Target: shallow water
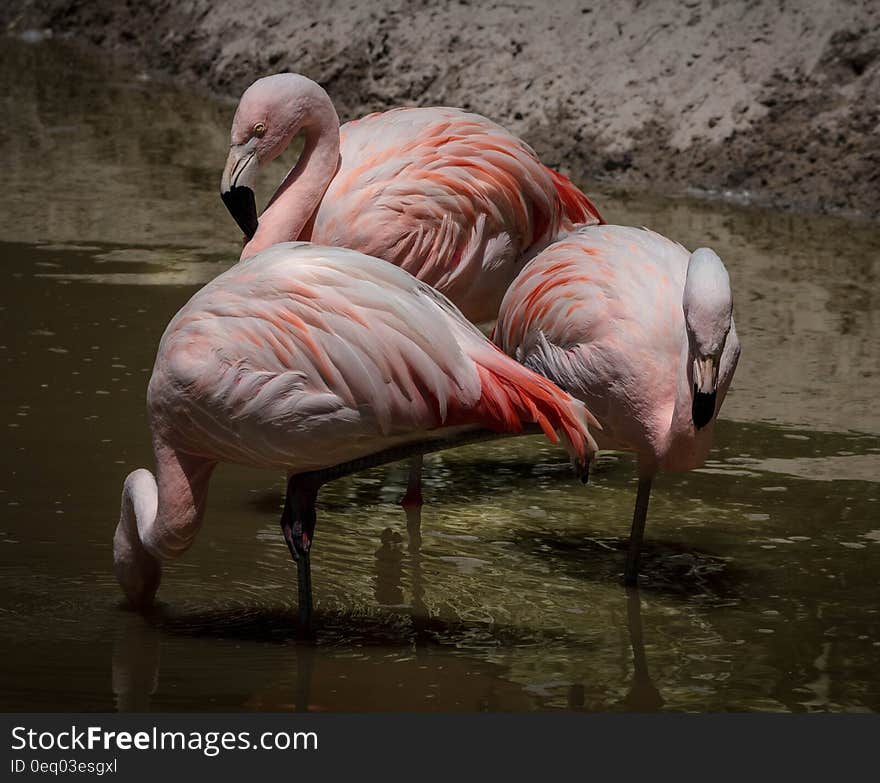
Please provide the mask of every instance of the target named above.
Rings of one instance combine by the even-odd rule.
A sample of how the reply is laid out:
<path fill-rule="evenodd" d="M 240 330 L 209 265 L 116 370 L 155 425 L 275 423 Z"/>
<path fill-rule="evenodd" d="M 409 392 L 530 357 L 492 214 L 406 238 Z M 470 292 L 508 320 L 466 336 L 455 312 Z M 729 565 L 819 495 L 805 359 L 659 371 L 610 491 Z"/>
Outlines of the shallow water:
<path fill-rule="evenodd" d="M 684 710 L 859 711 L 880 709 L 878 579 L 880 571 L 880 419 L 873 404 L 880 391 L 877 225 L 592 190 L 610 222 L 650 225 L 690 246 L 713 245 L 725 260 L 733 280 L 743 354 L 706 469 L 658 479 L 651 502 L 641 591 L 628 593 L 619 584 L 635 489 L 632 458 L 605 454 L 587 489 L 572 479 L 563 454 L 534 437 L 428 457 L 421 541 L 409 537 L 400 498 L 407 473 L 400 464 L 331 484 L 322 492 L 313 562 L 318 615 L 315 641 L 296 638 L 294 569 L 277 528 L 284 481 L 273 474 L 222 466 L 213 479 L 206 525 L 192 551 L 166 568 L 159 607 L 145 617 L 122 610 L 111 566 L 111 542 L 124 475 L 152 462 L 143 399 L 158 338 L 169 318 L 197 288 L 238 258 L 239 239 L 216 194 L 231 108 L 90 61 L 64 45 L 5 42 L 0 50 L 4 108 L 0 122 L 5 187 L 0 192 L 0 253 L 3 384 L 0 424 L 5 431 L 0 488 L 0 708 L 12 710 L 546 710 Z"/>

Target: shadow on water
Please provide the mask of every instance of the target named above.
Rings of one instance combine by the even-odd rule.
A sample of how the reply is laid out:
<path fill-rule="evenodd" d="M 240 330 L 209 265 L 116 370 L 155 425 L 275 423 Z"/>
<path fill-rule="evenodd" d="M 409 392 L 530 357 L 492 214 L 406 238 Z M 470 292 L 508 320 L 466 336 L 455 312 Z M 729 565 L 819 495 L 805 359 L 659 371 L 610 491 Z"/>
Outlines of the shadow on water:
<path fill-rule="evenodd" d="M 467 648 L 478 635 L 489 638 L 497 648 L 526 646 L 541 649 L 589 647 L 591 642 L 560 630 L 536 634 L 534 629 L 470 623 L 432 617 L 423 601 L 425 587 L 421 567 L 421 515 L 419 509 L 407 509 L 407 552 L 403 552 L 403 536 L 390 528 L 383 530 L 380 548 L 375 552 L 376 599 L 387 611 L 358 616 L 348 612 L 323 612 L 316 615 L 314 629 L 306 632 L 297 627 L 296 614 L 288 607 L 265 607 L 244 613 L 230 610 L 182 613 L 161 604 L 145 614 L 121 612 L 112 657 L 112 685 L 118 711 L 148 711 L 159 686 L 161 641 L 181 637 L 210 638 L 271 645 L 286 657 L 278 670 L 281 681 L 260 689 L 245 701 L 248 708 L 306 711 L 331 707 L 340 675 L 345 681 L 349 709 L 396 709 L 404 706 L 388 699 L 385 689 L 404 681 L 409 691 L 429 690 L 433 709 L 453 709 L 467 706 L 477 684 L 476 709 L 534 709 L 543 706 L 539 700 L 508 679 L 504 666 L 490 665 L 473 657 Z M 616 600 L 625 604 L 626 643 L 631 660 L 631 678 L 618 708 L 644 712 L 660 710 L 665 702 L 650 676 L 644 641 L 640 590 L 632 588 L 618 591 Z M 395 668 L 392 683 L 375 682 L 386 669 L 375 664 L 364 667 L 365 682 L 357 683 L 359 668 L 342 662 L 338 672 L 328 665 L 339 651 L 346 657 L 355 648 L 360 659 L 392 655 L 409 659 L 402 669 Z M 583 682 L 573 682 L 567 688 L 567 708 L 577 710 L 589 709 Z M 411 603 L 403 603 L 404 560 L 408 560 Z M 351 700 L 352 692 L 376 696 L 377 687 L 383 694 L 381 702 Z"/>
<path fill-rule="evenodd" d="M 256 683 L 241 707 L 248 709 L 281 709 L 301 712 L 338 708 L 334 702 L 344 686 L 346 710 L 400 710 L 422 697 L 436 710 L 473 709 L 482 710 L 547 708 L 541 697 L 513 680 L 506 666 L 477 659 L 470 648 L 476 635 L 490 638 L 498 649 L 523 647 L 541 649 L 590 647 L 590 642 L 560 631 L 535 634 L 534 629 L 478 625 L 431 617 L 421 598 L 424 587 L 421 572 L 418 510 L 407 511 L 412 603 L 401 605 L 403 568 L 388 567 L 403 540 L 399 534 L 386 527 L 376 558 L 377 596 L 395 601 L 385 612 L 358 616 L 348 612 L 323 612 L 316 615 L 313 630 L 304 632 L 297 628 L 296 614 L 288 607 L 265 607 L 245 613 L 227 610 L 181 613 L 161 604 L 144 614 L 118 611 L 112 657 L 112 686 L 116 711 L 146 711 L 163 707 L 155 702 L 160 687 L 161 649 L 178 639 L 201 638 L 248 643 L 250 649 L 270 650 L 277 667 L 258 667 L 265 677 L 274 671 L 272 684 Z M 625 604 L 627 652 L 622 645 L 621 657 L 631 656 L 629 682 L 618 704 L 604 707 L 644 712 L 660 710 L 665 702 L 651 679 L 646 655 L 639 590 L 619 590 L 617 600 Z M 585 695 L 597 687 L 574 681 L 567 686 L 567 709 L 590 709 Z M 397 665 L 391 669 L 382 662 L 393 657 Z M 407 689 L 399 702 L 395 696 L 403 686 Z"/>
<path fill-rule="evenodd" d="M 403 535 L 388 526 L 382 532 L 380 545 L 373 556 L 374 594 L 378 607 L 357 612 L 350 609 L 320 608 L 314 614 L 312 629 L 301 628 L 291 605 L 243 607 L 188 611 L 160 602 L 141 615 L 145 623 L 164 633 L 184 636 L 221 638 L 264 643 L 357 647 L 431 645 L 440 647 L 461 645 L 466 639 L 481 637 L 498 645 L 535 644 L 576 644 L 576 639 L 561 629 L 537 629 L 497 623 L 472 622 L 451 616 L 432 616 L 424 601 L 425 589 L 422 561 L 421 515 L 420 509 L 406 509 L 408 547 L 406 553 L 402 550 Z M 291 578 L 290 595 L 295 601 L 295 565 L 291 561 L 289 569 Z M 405 601 L 404 579 L 409 581 L 410 602 Z"/>
<path fill-rule="evenodd" d="M 442 710 L 466 705 L 484 709 L 534 709 L 543 706 L 506 678 L 504 669 L 465 656 L 433 655 L 430 647 L 418 646 L 411 651 L 409 643 L 396 644 L 383 643 L 376 658 L 389 654 L 411 654 L 409 662 L 393 672 L 395 687 L 402 677 L 414 693 L 407 697 L 409 701 L 418 700 L 420 690 L 433 690 L 438 697 L 433 709 Z M 162 635 L 168 632 L 167 626 L 141 622 L 135 616 L 114 643 L 111 676 L 115 707 L 118 712 L 141 712 L 162 708 L 155 701 L 160 685 Z M 327 673 L 327 663 L 340 660 L 319 645 L 299 641 L 284 646 L 285 656 L 277 662 L 280 681 L 259 689 L 248 697 L 242 707 L 254 709 L 288 709 L 296 711 L 319 709 L 333 697 L 334 676 Z M 627 597 L 628 631 L 632 657 L 632 679 L 620 706 L 630 711 L 649 712 L 662 708 L 664 701 L 650 677 L 643 639 L 640 604 L 636 590 L 635 597 Z M 358 668 L 340 663 L 335 679 L 344 679 L 350 694 L 363 689 L 372 696 L 376 690 L 385 691 L 382 682 L 357 683 Z M 470 689 L 484 678 L 491 678 L 490 692 L 505 691 L 518 694 L 514 702 L 497 700 L 494 704 L 480 694 L 475 705 L 467 704 Z M 352 699 L 346 704 L 348 710 L 386 710 L 403 709 L 406 702 L 390 703 L 382 696 L 380 701 L 359 701 Z M 572 683 L 568 688 L 568 708 L 581 710 L 588 709 L 583 683 Z M 382 669 L 375 663 L 364 667 L 364 678 L 381 677 Z M 284 623 L 270 614 L 267 621 Z M 371 656 L 367 653 L 358 656 L 369 661 Z M 456 682 L 457 676 L 464 676 L 464 681 Z"/>
<path fill-rule="evenodd" d="M 633 675 L 632 684 L 625 697 L 624 704 L 628 711 L 643 712 L 654 712 L 662 708 L 665 702 L 650 676 L 648 662 L 645 650 L 641 611 L 641 597 L 638 589 L 627 588 L 627 625 L 633 659 Z"/>
<path fill-rule="evenodd" d="M 637 601 L 620 586 L 632 492 L 632 465 L 625 455 L 605 460 L 589 488 L 580 488 L 552 450 L 529 463 L 519 457 L 508 445 L 489 454 L 457 452 L 436 460 L 433 479 L 456 493 L 440 493 L 425 509 L 430 524 L 421 525 L 421 514 L 393 506 L 405 486 L 405 465 L 368 473 L 363 483 L 328 485 L 317 540 L 318 552 L 337 537 L 363 531 L 364 541 L 351 562 L 373 560 L 367 597 L 354 608 L 320 599 L 315 638 L 303 638 L 295 625 L 293 564 L 284 560 L 286 582 L 280 589 L 291 604 L 256 604 L 233 608 L 183 610 L 171 603 L 151 618 L 152 629 L 166 639 L 207 639 L 293 650 L 294 664 L 285 658 L 278 671 L 286 672 L 283 709 L 327 705 L 333 701 L 308 673 L 333 658 L 342 678 L 352 676 L 336 658 L 365 656 L 373 661 L 362 676 L 374 685 L 386 674 L 370 667 L 415 655 L 431 655 L 436 677 L 426 681 L 439 705 L 461 704 L 464 695 L 448 678 L 449 657 L 469 671 L 512 659 L 486 676 L 509 686 L 535 667 L 522 658 L 564 656 L 566 674 L 551 686 L 525 685 L 528 701 L 520 701 L 521 689 L 505 690 L 508 708 L 648 711 L 670 706 L 682 710 L 699 692 L 701 678 L 718 678 L 719 693 L 725 693 L 727 679 L 765 677 L 733 662 L 732 652 L 752 633 L 779 633 L 775 665 L 787 673 L 771 689 L 773 709 L 840 709 L 845 700 L 834 696 L 828 659 L 841 645 L 788 647 L 792 630 L 773 619 L 784 616 L 813 617 L 819 634 L 836 632 L 818 617 L 833 615 L 835 601 L 828 593 L 819 607 L 807 599 L 781 611 L 766 607 L 785 603 L 786 569 L 811 570 L 812 551 L 800 550 L 805 559 L 765 569 L 770 562 L 701 546 L 689 527 L 687 503 L 695 485 L 711 488 L 710 533 L 730 523 L 730 509 L 755 496 L 775 473 L 753 468 L 744 472 L 737 447 L 739 425 L 726 424 L 727 436 L 708 474 L 669 478 L 658 492 L 657 520 L 646 541 L 642 585 Z M 508 516 L 502 530 L 484 529 L 478 535 L 485 543 L 500 534 L 508 545 L 495 552 L 505 558 L 500 578 L 514 586 L 521 605 L 543 601 L 540 571 L 530 576 L 516 567 L 547 565 L 557 585 L 580 591 L 591 606 L 588 622 L 574 625 L 471 619 L 457 605 L 437 604 L 436 592 L 444 577 L 438 566 L 486 556 L 456 519 L 478 497 L 494 502 L 486 486 L 509 481 L 507 471 L 517 474 L 518 495 L 530 498 L 540 491 L 563 491 L 566 501 L 555 517 L 543 516 L 527 525 L 515 523 L 522 510 L 514 497 L 504 504 Z M 764 425 L 747 426 L 764 441 L 767 459 L 801 459 L 811 452 L 810 433 Z M 273 520 L 268 529 L 273 537 L 281 494 L 269 489 L 252 493 L 245 507 Z M 861 435 L 819 436 L 848 452 L 871 454 L 875 446 Z M 604 518 L 582 512 L 593 491 L 621 496 Z M 759 534 L 764 519 L 760 513 L 750 528 L 738 519 L 733 533 L 738 540 Z M 689 698 L 677 687 L 659 687 L 651 675 L 658 666 L 663 681 L 692 680 Z M 346 702 L 351 709 L 386 709 L 380 697 L 364 684 L 364 693 L 378 701 Z M 810 545 L 767 535 L 753 539 L 762 546 Z M 263 686 L 249 706 L 276 704 Z M 685 523 L 669 526 L 664 503 L 676 509 Z M 606 686 L 613 658 L 622 675 L 613 689 Z M 647 633 L 642 622 L 642 602 L 655 607 Z M 447 555 L 437 544 L 448 539 L 459 555 Z M 808 482 L 802 502 L 808 506 L 817 501 Z M 845 492 L 840 496 L 841 516 L 854 497 Z M 558 606 L 543 609 L 535 608 L 545 620 Z M 490 594 L 479 594 L 478 604 L 493 602 Z M 606 508 L 609 498 L 599 498 L 596 508 Z M 748 508 L 767 509 L 768 504 L 747 504 Z"/>
<path fill-rule="evenodd" d="M 645 592 L 683 597 L 698 596 L 715 600 L 735 600 L 739 594 L 738 586 L 750 577 L 746 569 L 731 566 L 724 557 L 673 541 L 652 540 L 646 540 L 641 550 L 640 589 Z M 528 529 L 511 530 L 512 537 L 518 547 L 529 556 L 551 557 L 555 565 L 576 579 L 607 584 L 621 583 L 629 542 L 628 538 L 594 538 L 579 536 L 539 535 Z"/>

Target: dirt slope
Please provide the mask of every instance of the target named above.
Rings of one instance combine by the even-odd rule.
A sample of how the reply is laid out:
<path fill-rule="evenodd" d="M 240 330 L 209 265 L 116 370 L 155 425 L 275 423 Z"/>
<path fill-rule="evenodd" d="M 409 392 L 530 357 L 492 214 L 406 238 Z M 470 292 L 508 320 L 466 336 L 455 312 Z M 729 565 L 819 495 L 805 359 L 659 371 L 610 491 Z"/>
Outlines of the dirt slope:
<path fill-rule="evenodd" d="M 537 1 L 467 2 L 354 1 L 154 0 L 9 0 L 0 7 L 0 21 L 11 34 L 48 26 L 56 34 L 71 33 L 127 57 L 137 66 L 234 97 L 258 75 L 294 69 L 323 83 L 344 119 L 399 104 L 464 106 L 496 119 L 527 139 L 545 159 L 581 180 L 596 179 L 667 192 L 706 192 L 802 210 L 880 215 L 880 3 L 813 0 L 790 2 Z"/>

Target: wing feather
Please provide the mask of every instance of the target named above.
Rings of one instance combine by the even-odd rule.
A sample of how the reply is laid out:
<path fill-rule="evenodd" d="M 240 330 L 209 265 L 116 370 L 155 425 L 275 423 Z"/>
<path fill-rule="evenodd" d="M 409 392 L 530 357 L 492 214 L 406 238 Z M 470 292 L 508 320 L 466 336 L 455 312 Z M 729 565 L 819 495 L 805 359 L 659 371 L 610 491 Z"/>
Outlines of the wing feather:
<path fill-rule="evenodd" d="M 434 429 L 442 424 L 451 408 L 474 407 L 481 394 L 480 380 L 473 361 L 463 352 L 442 308 L 414 279 L 387 264 L 344 249 L 297 244 L 276 246 L 232 269 L 197 294 L 169 326 L 163 338 L 153 384 L 156 405 L 161 405 L 168 389 L 176 389 L 175 405 L 187 400 L 186 415 L 191 421 L 190 446 L 221 453 L 235 461 L 334 464 L 333 448 L 371 453 L 377 443 Z M 289 453 L 284 441 L 292 430 L 299 434 L 296 453 Z M 206 445 L 205 434 L 218 434 Z"/>
<path fill-rule="evenodd" d="M 162 339 L 148 394 L 150 414 L 162 437 L 177 448 L 214 459 L 260 466 L 283 466 L 292 472 L 328 467 L 411 440 L 424 440 L 443 427 L 486 427 L 515 432 L 527 421 L 538 421 L 552 440 L 561 431 L 575 456 L 583 461 L 594 445 L 587 429 L 591 417 L 580 403 L 501 353 L 443 296 L 391 264 L 342 248 L 289 243 L 271 247 L 232 268 L 198 292 L 170 323 Z"/>
<path fill-rule="evenodd" d="M 400 266 L 450 297 L 474 323 L 494 319 L 504 291 L 529 257 L 552 241 L 563 229 L 570 230 L 575 213 L 589 223 L 598 220 L 582 206 L 586 200 L 568 180 L 543 166 L 529 146 L 486 118 L 456 109 L 438 107 L 421 109 L 396 109 L 348 123 L 341 130 L 341 165 L 315 216 L 310 239 L 319 243 L 353 248 Z"/>

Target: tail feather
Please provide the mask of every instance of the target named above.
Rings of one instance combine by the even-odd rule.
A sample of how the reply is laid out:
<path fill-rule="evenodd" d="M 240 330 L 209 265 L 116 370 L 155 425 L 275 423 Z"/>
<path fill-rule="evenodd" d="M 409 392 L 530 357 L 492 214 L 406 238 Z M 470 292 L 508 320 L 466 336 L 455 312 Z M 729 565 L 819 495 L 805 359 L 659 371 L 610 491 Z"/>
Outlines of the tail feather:
<path fill-rule="evenodd" d="M 574 225 L 583 224 L 605 224 L 597 208 L 587 196 L 566 177 L 552 169 L 546 166 L 563 206 L 566 218 Z"/>
<path fill-rule="evenodd" d="M 470 423 L 477 423 L 495 431 L 521 432 L 525 423 L 536 423 L 551 442 L 558 443 L 560 433 L 571 456 L 582 468 L 586 468 L 598 448 L 589 430 L 590 425 L 600 429 L 600 425 L 584 405 L 551 382 L 523 366 L 493 347 L 492 351 L 475 358 L 481 385 L 481 396 L 476 406 L 466 413 Z"/>

